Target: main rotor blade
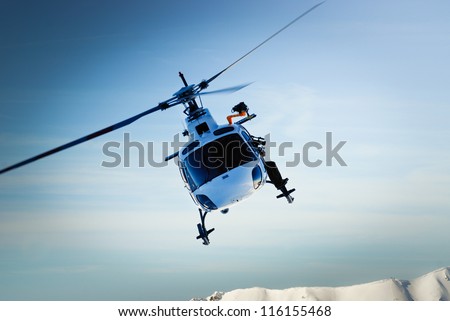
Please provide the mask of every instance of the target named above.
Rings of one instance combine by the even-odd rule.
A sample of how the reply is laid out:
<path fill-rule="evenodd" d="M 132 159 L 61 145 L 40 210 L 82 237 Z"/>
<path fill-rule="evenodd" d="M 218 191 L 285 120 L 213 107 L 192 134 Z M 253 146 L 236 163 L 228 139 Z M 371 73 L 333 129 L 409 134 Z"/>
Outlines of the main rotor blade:
<path fill-rule="evenodd" d="M 40 154 L 13 165 L 0 170 L 0 174 L 2 174 L 9 171 L 28 164 L 61 151 L 108 133 L 126 126 L 143 117 L 156 111 L 165 109 L 173 106 L 179 103 L 176 97 L 170 98 L 172 99 L 167 100 L 155 107 L 145 111 L 139 114 L 117 123 L 75 140 Z"/>
<path fill-rule="evenodd" d="M 325 0 L 315 5 L 297 17 L 289 23 L 279 30 L 252 49 L 235 61 L 218 73 L 212 77 L 207 80 L 202 82 L 203 86 L 206 88 L 207 85 L 233 66 L 245 58 L 259 48 L 276 36 L 296 22 L 325 2 L 327 1 Z"/>
<path fill-rule="evenodd" d="M 201 92 L 196 95 L 199 96 L 200 96 L 212 94 L 219 94 L 232 93 L 240 90 L 248 86 L 253 83 L 245 83 L 247 84 L 243 84 L 231 87 L 205 92 Z"/>

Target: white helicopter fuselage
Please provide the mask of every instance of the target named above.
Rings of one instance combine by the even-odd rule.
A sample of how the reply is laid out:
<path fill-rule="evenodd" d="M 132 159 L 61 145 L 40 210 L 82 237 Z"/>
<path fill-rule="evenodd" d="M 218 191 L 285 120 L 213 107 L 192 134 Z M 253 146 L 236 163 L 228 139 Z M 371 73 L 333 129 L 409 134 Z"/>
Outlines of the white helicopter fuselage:
<path fill-rule="evenodd" d="M 240 124 L 232 124 L 218 125 L 206 108 L 201 108 L 198 115 L 193 119 L 187 116 L 186 123 L 189 134 L 189 140 L 178 153 L 178 163 L 184 183 L 196 205 L 207 212 L 215 210 L 224 210 L 246 199 L 263 186 L 267 179 L 267 172 L 264 165 L 264 161 L 260 154 L 251 141 L 251 137 L 247 130 Z"/>

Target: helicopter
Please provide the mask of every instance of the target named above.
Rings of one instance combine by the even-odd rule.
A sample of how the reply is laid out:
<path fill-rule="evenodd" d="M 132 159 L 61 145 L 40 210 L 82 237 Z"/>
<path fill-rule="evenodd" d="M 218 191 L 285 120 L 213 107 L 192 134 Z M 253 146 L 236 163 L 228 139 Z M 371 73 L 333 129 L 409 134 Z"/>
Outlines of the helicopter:
<path fill-rule="evenodd" d="M 325 2 L 324 0 L 307 10 L 252 49 L 213 76 L 196 84 L 188 84 L 183 74 L 178 72 L 184 86 L 172 95 L 172 97 L 139 114 L 80 138 L 0 170 L 0 175 L 4 173 L 124 127 L 143 117 L 158 111 L 163 111 L 178 105 L 184 105 L 184 111 L 186 128 L 182 134 L 188 137 L 188 141 L 177 152 L 165 157 L 165 161 L 176 159 L 182 180 L 199 212 L 201 222 L 197 224 L 198 235 L 196 238 L 202 240 L 204 245 L 210 245 L 209 235 L 216 229 L 207 229 L 205 223 L 206 215 L 214 211 L 219 211 L 224 214 L 228 213 L 230 207 L 235 205 L 248 198 L 267 183 L 271 183 L 280 193 L 277 198 L 284 198 L 291 204 L 294 200 L 291 194 L 296 190 L 287 188 L 288 178 L 283 178 L 275 162 L 265 159 L 265 146 L 266 142 L 263 138 L 251 135 L 243 124 L 254 119 L 257 115 L 249 113 L 249 108 L 244 102 L 240 102 L 231 109 L 232 114 L 227 117 L 227 124 L 218 124 L 209 110 L 203 106 L 201 96 L 220 93 L 231 93 L 242 89 L 250 84 L 245 84 L 222 89 L 204 92 L 211 82 L 297 21 Z M 238 116 L 242 119 L 233 122 Z"/>

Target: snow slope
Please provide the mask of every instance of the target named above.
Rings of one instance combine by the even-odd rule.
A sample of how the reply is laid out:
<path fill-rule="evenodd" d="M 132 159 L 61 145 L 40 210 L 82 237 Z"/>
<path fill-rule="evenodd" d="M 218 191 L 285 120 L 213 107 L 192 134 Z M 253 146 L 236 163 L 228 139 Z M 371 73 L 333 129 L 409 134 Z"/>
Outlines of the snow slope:
<path fill-rule="evenodd" d="M 217 301 L 219 300 L 228 301 L 299 301 L 303 300 L 314 301 L 354 301 L 358 300 L 371 301 L 413 300 L 432 301 L 438 300 L 447 301 L 450 299 L 450 267 L 446 267 L 437 270 L 417 278 L 409 281 L 396 279 L 392 278 L 364 284 L 341 287 L 299 287 L 280 290 L 266 289 L 257 287 L 245 289 L 239 289 L 228 292 L 216 292 L 205 300 Z"/>

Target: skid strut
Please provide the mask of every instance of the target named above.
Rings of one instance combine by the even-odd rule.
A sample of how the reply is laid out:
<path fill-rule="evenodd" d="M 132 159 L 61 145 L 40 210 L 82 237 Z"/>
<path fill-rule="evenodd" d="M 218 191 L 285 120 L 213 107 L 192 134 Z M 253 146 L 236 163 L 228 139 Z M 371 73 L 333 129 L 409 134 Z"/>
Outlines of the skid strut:
<path fill-rule="evenodd" d="M 281 194 L 276 197 L 279 198 L 284 197 L 287 199 L 288 203 L 292 203 L 294 199 L 291 195 L 291 193 L 295 191 L 295 189 L 288 190 L 286 187 L 287 181 L 288 183 L 288 178 L 282 178 L 281 174 L 278 169 L 275 162 L 271 161 L 265 161 L 264 164 L 268 174 L 270 180 L 269 182 L 273 184 L 277 189 L 281 191 Z"/>
<path fill-rule="evenodd" d="M 210 243 L 208 235 L 211 233 L 216 229 L 213 228 L 209 230 L 208 231 L 205 225 L 205 221 L 206 215 L 210 212 L 205 211 L 204 213 L 200 208 L 199 210 L 200 217 L 201 219 L 201 223 L 198 223 L 197 226 L 199 234 L 196 238 L 197 239 L 202 239 L 204 245 L 209 245 Z"/>

